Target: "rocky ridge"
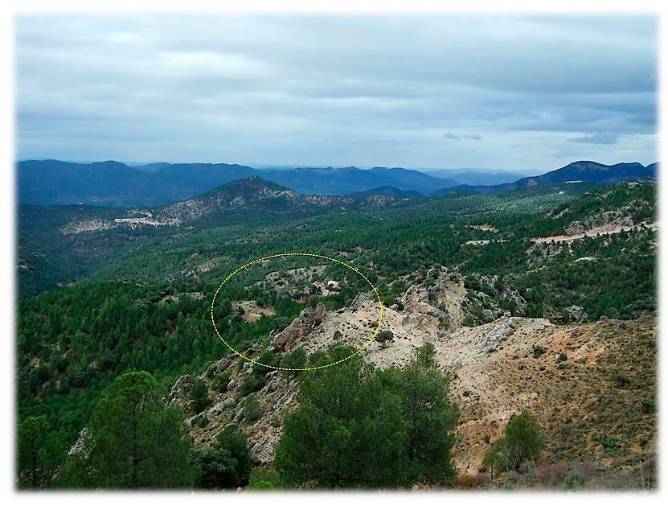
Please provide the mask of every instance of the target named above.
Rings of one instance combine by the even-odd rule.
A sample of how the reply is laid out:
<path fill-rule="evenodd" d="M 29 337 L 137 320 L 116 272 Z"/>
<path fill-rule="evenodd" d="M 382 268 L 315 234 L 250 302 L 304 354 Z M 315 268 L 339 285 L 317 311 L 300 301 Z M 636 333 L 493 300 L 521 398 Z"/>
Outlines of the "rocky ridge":
<path fill-rule="evenodd" d="M 544 430 L 547 443 L 543 465 L 555 465 L 560 462 L 587 467 L 589 474 L 622 473 L 652 464 L 656 417 L 647 406 L 654 402 L 655 368 L 650 366 L 656 359 L 656 332 L 654 319 L 648 316 L 634 321 L 607 320 L 585 324 L 555 325 L 546 319 L 503 316 L 489 323 L 472 327 L 461 327 L 463 286 L 442 272 L 435 284 L 428 288 L 422 285 L 411 285 L 399 300 L 404 309 L 386 308 L 383 328 L 392 332 L 395 338 L 385 347 L 376 342 L 370 343 L 363 357 L 381 368 L 408 364 L 416 348 L 428 342 L 435 346 L 438 369 L 451 377 L 451 395 L 460 408 L 455 459 L 460 474 L 477 475 L 484 471 L 480 463 L 491 443 L 498 438 L 510 417 L 525 408 L 536 414 Z M 254 423 L 243 420 L 243 397 L 238 389 L 245 376 L 251 374 L 251 365 L 228 357 L 213 364 L 200 377 L 210 383 L 217 373 L 228 372 L 231 378 L 226 393 L 212 391 L 210 405 L 202 414 L 190 417 L 191 434 L 197 444 L 208 445 L 228 423 L 238 423 L 248 436 L 252 455 L 258 464 L 271 466 L 275 446 L 280 437 L 283 419 L 296 405 L 297 381 L 276 370 L 266 374 L 266 385 L 256 393 L 262 414 Z M 337 344 L 363 345 L 373 332 L 378 314 L 377 302 L 367 295 L 360 295 L 350 306 L 336 311 L 325 311 L 323 306 L 306 310 L 282 332 L 272 338 L 275 351 L 286 351 L 301 346 L 309 353 Z M 187 375 L 175 382 L 168 401 L 187 407 L 187 390 L 196 377 Z M 602 443 L 602 435 L 619 441 L 623 451 L 613 455 Z M 205 426 L 197 426 L 198 417 L 205 418 Z M 251 349 L 248 353 L 260 353 L 260 349 Z"/>
<path fill-rule="evenodd" d="M 230 182 L 206 194 L 170 204 L 157 209 L 130 209 L 120 212 L 118 217 L 111 219 L 78 218 L 61 227 L 60 231 L 65 235 L 73 235 L 107 230 L 115 228 L 124 228 L 135 229 L 145 227 L 178 227 L 191 224 L 207 218 L 216 217 L 221 213 L 236 211 L 262 211 L 277 214 L 312 213 L 330 210 L 345 211 L 355 209 L 374 209 L 386 207 L 407 198 L 400 193 L 390 194 L 371 190 L 363 194 L 347 196 L 301 195 L 295 191 L 253 176 L 249 178 Z"/>

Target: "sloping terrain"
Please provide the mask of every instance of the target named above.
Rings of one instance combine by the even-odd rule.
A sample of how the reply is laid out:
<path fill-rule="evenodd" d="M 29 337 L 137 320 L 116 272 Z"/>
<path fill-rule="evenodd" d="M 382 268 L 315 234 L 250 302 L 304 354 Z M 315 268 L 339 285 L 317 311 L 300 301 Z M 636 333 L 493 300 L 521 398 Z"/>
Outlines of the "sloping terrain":
<path fill-rule="evenodd" d="M 584 185 L 539 186 L 487 195 L 469 194 L 434 199 L 413 197 L 387 188 L 347 197 L 307 196 L 259 179 L 245 179 L 177 205 L 151 209 L 28 206 L 21 208 L 18 268 L 20 284 L 40 294 L 21 297 L 18 314 L 18 356 L 19 418 L 47 415 L 53 462 L 60 461 L 88 421 L 103 392 L 119 374 L 140 369 L 151 373 L 163 386 L 174 385 L 169 401 L 186 406 L 195 443 L 207 446 L 230 421 L 241 423 L 258 464 L 270 467 L 285 415 L 296 406 L 297 380 L 282 372 L 261 370 L 226 356 L 227 348 L 211 334 L 207 302 L 229 270 L 258 257 L 286 251 L 312 251 L 347 261 L 368 275 L 377 287 L 386 309 L 383 327 L 394 336 L 388 343 L 371 342 L 363 355 L 379 367 L 407 364 L 417 346 L 433 343 L 439 368 L 452 377 L 452 396 L 461 409 L 455 458 L 463 483 L 496 487 L 479 463 L 513 414 L 525 407 L 538 416 L 548 445 L 538 466 L 502 478 L 526 486 L 562 486 L 568 477 L 587 487 L 630 487 L 652 485 L 655 430 L 655 347 L 656 269 L 655 184 L 631 183 L 596 188 Z M 215 313 L 234 344 L 256 358 L 269 350 L 276 361 L 299 346 L 311 354 L 339 343 L 360 346 L 374 334 L 379 303 L 359 291 L 368 289 L 325 265 L 284 264 L 253 272 L 228 290 Z M 190 384 L 201 374 L 209 387 L 209 403 L 201 414 L 190 407 Z M 531 239 L 567 236 L 569 241 L 535 241 Z M 166 219 L 179 220 L 177 225 L 156 225 Z"/>
<path fill-rule="evenodd" d="M 277 184 L 290 187 L 304 194 L 329 195 L 343 195 L 366 191 L 383 186 L 391 186 L 400 190 L 426 194 L 434 189 L 459 184 L 454 180 L 436 177 L 416 170 L 378 167 L 368 170 L 351 167 L 265 169 L 261 170 L 242 165 L 218 163 L 158 163 L 141 166 L 129 166 L 120 162 L 111 161 L 91 163 L 79 163 L 54 160 L 27 160 L 17 163 L 18 199 L 21 204 L 56 205 L 82 204 L 121 207 L 135 206 L 146 207 L 158 206 L 203 194 L 231 181 L 251 177 L 258 177 Z"/>
<path fill-rule="evenodd" d="M 646 486 L 634 472 L 644 469 L 643 480 L 651 481 L 656 437 L 655 394 L 656 331 L 654 318 L 647 316 L 631 321 L 606 320 L 585 324 L 555 325 L 542 318 L 502 317 L 490 323 L 474 327 L 461 327 L 458 319 L 448 321 L 446 313 L 437 307 L 445 302 L 461 311 L 462 293 L 458 283 L 445 274 L 434 290 L 413 284 L 401 298 L 403 310 L 387 309 L 383 328 L 392 332 L 395 338 L 386 346 L 373 342 L 364 353 L 364 358 L 381 368 L 409 363 L 416 348 L 428 342 L 435 346 L 438 368 L 451 376 L 451 395 L 460 408 L 455 459 L 459 473 L 486 478 L 481 462 L 491 443 L 499 437 L 510 417 L 525 408 L 537 416 L 545 435 L 546 449 L 536 472 L 548 473 L 569 472 L 591 486 Z M 191 418 L 193 438 L 200 444 L 210 444 L 227 423 L 237 422 L 248 435 L 254 458 L 261 464 L 270 466 L 285 414 L 296 406 L 297 381 L 278 371 L 268 372 L 266 385 L 257 394 L 263 415 L 256 421 L 246 422 L 243 415 L 244 397 L 238 387 L 252 371 L 251 363 L 243 365 L 233 358 L 225 358 L 212 365 L 200 376 L 210 383 L 215 374 L 230 372 L 230 388 L 224 393 L 213 392 L 211 405 L 203 414 L 205 426 L 195 426 L 201 415 Z M 309 354 L 338 343 L 361 346 L 372 333 L 378 314 L 378 304 L 368 296 L 359 296 L 350 307 L 325 313 L 324 308 L 306 309 L 291 326 L 273 339 L 276 351 L 288 351 L 302 346 Z M 195 377 L 185 376 L 176 381 L 169 400 L 187 406 L 187 390 Z M 539 480 L 545 486 L 551 485 L 544 476 Z M 260 349 L 252 348 L 247 353 L 258 353 Z"/>
<path fill-rule="evenodd" d="M 156 208 L 108 208 L 88 206 L 19 206 L 19 256 L 17 264 L 21 296 L 33 295 L 44 289 L 72 282 L 114 257 L 118 257 L 139 241 L 180 235 L 185 230 L 227 227 L 250 227 L 254 225 L 274 225 L 278 222 L 322 215 L 327 213 L 376 210 L 410 204 L 418 195 L 386 187 L 370 190 L 351 196 L 300 195 L 296 191 L 253 177 L 230 182 L 206 194 Z"/>
<path fill-rule="evenodd" d="M 294 218 L 334 211 L 366 210 L 385 207 L 395 203 L 416 198 L 416 194 L 385 187 L 370 190 L 349 196 L 302 195 L 291 189 L 267 181 L 255 176 L 233 181 L 219 187 L 203 195 L 174 203 L 154 209 L 132 209 L 106 210 L 107 219 L 99 219 L 100 210 L 93 208 L 79 208 L 83 211 L 89 209 L 89 214 L 80 213 L 80 216 L 62 226 L 59 230 L 63 235 L 73 235 L 92 232 L 102 232 L 112 229 L 132 229 L 166 227 L 177 227 L 196 223 L 201 226 L 210 226 L 242 219 L 246 222 L 252 219 L 252 214 L 259 212 L 266 216 Z"/>
<path fill-rule="evenodd" d="M 538 176 L 524 177 L 512 182 L 494 185 L 463 185 L 437 189 L 430 195 L 446 195 L 458 192 L 474 192 L 491 193 L 499 191 L 563 184 L 578 184 L 611 185 L 629 181 L 651 181 L 657 177 L 658 162 L 644 166 L 639 163 L 620 163 L 612 165 L 607 165 L 591 161 L 576 161 L 558 169 L 547 172 Z"/>
<path fill-rule="evenodd" d="M 131 166 L 115 161 L 80 163 L 51 160 L 27 160 L 17 163 L 18 201 L 22 204 L 53 205 L 93 205 L 119 207 L 154 207 L 204 194 L 228 182 L 255 176 L 291 188 L 303 194 L 330 195 L 346 195 L 386 186 L 423 195 L 432 194 L 436 195 L 463 191 L 495 191 L 574 181 L 598 184 L 612 184 L 632 180 L 652 179 L 656 176 L 657 164 L 645 166 L 638 163 L 623 163 L 610 166 L 590 161 L 580 161 L 535 177 L 506 179 L 513 176 L 508 174 L 462 173 L 444 171 L 433 174 L 410 169 L 378 167 L 366 170 L 353 167 L 327 167 L 272 169 L 258 170 L 244 165 L 217 163 L 158 163 L 141 166 Z"/>

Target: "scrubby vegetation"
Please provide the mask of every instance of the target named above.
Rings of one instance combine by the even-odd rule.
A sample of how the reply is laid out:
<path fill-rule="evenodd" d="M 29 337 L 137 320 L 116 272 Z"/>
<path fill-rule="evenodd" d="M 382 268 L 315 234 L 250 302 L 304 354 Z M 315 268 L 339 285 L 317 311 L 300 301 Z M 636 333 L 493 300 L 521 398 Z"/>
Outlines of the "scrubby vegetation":
<path fill-rule="evenodd" d="M 512 417 L 506 426 L 502 437 L 492 445 L 492 447 L 483 460 L 483 464 L 489 467 L 493 478 L 496 471 L 519 471 L 521 466 L 527 462 L 536 463 L 544 446 L 544 440 L 536 418 L 526 410 L 518 415 Z"/>
<path fill-rule="evenodd" d="M 285 482 L 296 486 L 362 488 L 401 487 L 417 482 L 446 484 L 455 472 L 451 452 L 454 442 L 453 432 L 458 409 L 447 401 L 448 383 L 446 378 L 417 358 L 409 368 L 378 371 L 357 356 L 336 367 L 306 373 L 300 377 L 299 408 L 286 419 L 282 437 L 276 452 L 276 466 Z M 324 364 L 350 355 L 353 350 L 337 346 L 319 358 Z"/>
<path fill-rule="evenodd" d="M 146 372 L 124 373 L 112 383 L 97 406 L 90 422 L 88 435 L 84 436 L 79 450 L 65 461 L 62 473 L 57 480 L 62 487 L 129 488 L 134 489 L 157 488 L 182 488 L 191 486 L 194 478 L 191 468 L 191 441 L 185 430 L 183 413 L 175 407 L 165 406 L 161 398 L 162 391 L 155 379 Z"/>
<path fill-rule="evenodd" d="M 377 287 L 386 305 L 401 309 L 399 300 L 414 278 L 430 287 L 430 268 L 445 266 L 465 280 L 464 325 L 475 326 L 505 315 L 549 318 L 556 323 L 614 318 L 631 319 L 656 309 L 656 231 L 647 225 L 655 220 L 655 187 L 650 183 L 592 189 L 576 185 L 518 190 L 490 195 L 458 195 L 410 202 L 386 209 L 289 217 L 276 222 L 260 218 L 241 224 L 207 224 L 208 228 L 90 232 L 86 235 L 64 237 L 57 229 L 84 211 L 77 207 L 45 210 L 38 208 L 23 209 L 19 242 L 21 298 L 17 310 L 18 483 L 22 487 L 248 487 L 260 489 L 288 486 L 327 487 L 402 487 L 417 483 L 448 484 L 455 471 L 452 462 L 455 408 L 448 400 L 448 380 L 432 367 L 434 350 L 424 347 L 408 369 L 375 370 L 356 357 L 338 367 L 317 371 L 282 371 L 300 390 L 301 408 L 286 417 L 284 434 L 277 455 L 277 469 L 250 472 L 240 438 L 229 434 L 208 449 L 194 449 L 184 430 L 184 416 L 197 416 L 191 427 L 204 428 L 209 398 L 226 392 L 232 378 L 229 371 L 212 376 L 210 384 L 194 383 L 185 415 L 163 398 L 180 375 L 200 372 L 230 352 L 211 331 L 208 302 L 225 272 L 260 255 L 284 251 L 314 251 L 344 259 L 362 270 Z M 266 351 L 270 336 L 288 326 L 306 306 L 321 303 L 330 311 L 347 306 L 368 286 L 337 266 L 326 266 L 325 274 L 346 281 L 341 290 L 325 296 L 311 291 L 311 278 L 301 287 L 290 277 L 281 285 L 262 284 L 266 271 L 249 272 L 243 283 L 232 283 L 221 292 L 213 314 L 221 333 L 240 351 L 257 344 L 259 363 L 297 369 L 320 363 L 343 349 L 309 355 L 301 348 L 282 354 Z M 488 467 L 502 473 L 537 458 L 540 439 L 529 415 L 520 415 L 487 458 Z M 239 423 L 243 429 L 264 415 L 257 393 L 268 383 L 270 368 L 247 364 L 251 369 L 238 384 Z M 635 391 L 639 411 L 651 417 L 657 409 L 652 395 L 640 390 L 643 378 L 636 369 L 605 372 L 609 382 L 618 392 Z M 611 234 L 562 241 L 559 237 L 613 222 L 633 226 Z M 627 442 L 612 432 L 593 439 L 606 454 L 621 453 Z M 533 433 L 531 449 L 513 447 L 514 427 L 523 434 Z M 265 312 L 249 319 L 238 303 L 251 301 Z M 160 454 L 148 430 L 169 431 Z M 116 445 L 127 458 L 118 464 L 108 463 L 110 448 Z M 529 353 L 539 362 L 550 355 L 538 344 Z M 378 334 L 380 345 L 395 346 L 391 332 Z M 140 429 L 135 439 L 121 436 L 135 421 Z M 155 476 L 158 458 L 166 459 L 165 476 Z M 192 467 L 193 474 L 170 471 L 183 464 Z M 309 437 L 328 441 L 330 445 L 308 445 Z M 111 417 L 121 417 L 121 426 L 109 426 Z M 83 451 L 67 456 L 75 442 Z M 553 236 L 557 239 L 540 242 L 531 239 Z M 306 288 L 303 300 L 294 293 Z"/>

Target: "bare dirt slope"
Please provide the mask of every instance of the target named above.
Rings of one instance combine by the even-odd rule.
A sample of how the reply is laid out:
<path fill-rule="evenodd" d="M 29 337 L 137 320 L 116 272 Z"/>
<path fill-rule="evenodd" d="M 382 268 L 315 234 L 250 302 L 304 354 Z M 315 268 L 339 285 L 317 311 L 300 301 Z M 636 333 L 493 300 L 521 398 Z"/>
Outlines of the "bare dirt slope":
<path fill-rule="evenodd" d="M 464 296 L 459 284 L 444 282 L 429 290 L 419 285 L 411 286 L 402 297 L 403 310 L 386 308 L 383 328 L 393 332 L 394 338 L 386 348 L 374 341 L 365 351 L 364 358 L 380 367 L 401 366 L 410 361 L 416 348 L 429 341 L 436 347 L 438 368 L 452 376 L 451 397 L 461 408 L 454 459 L 461 474 L 476 475 L 481 471 L 482 458 L 512 416 L 526 408 L 537 416 L 545 434 L 544 464 L 563 462 L 588 464 L 591 473 L 626 472 L 653 463 L 656 418 L 654 405 L 656 378 L 656 322 L 651 316 L 632 321 L 608 320 L 585 324 L 554 325 L 545 319 L 502 317 L 493 322 L 475 327 L 461 327 L 461 307 L 456 306 Z M 297 381 L 275 370 L 267 375 L 267 385 L 258 392 L 262 415 L 256 423 L 243 421 L 243 398 L 238 388 L 245 375 L 251 374 L 249 366 L 227 357 L 212 366 L 201 376 L 208 382 L 219 372 L 228 371 L 232 378 L 227 392 L 211 392 L 211 405 L 204 413 L 204 427 L 197 427 L 193 422 L 192 435 L 198 444 L 210 444 L 225 425 L 233 421 L 238 422 L 249 437 L 253 456 L 260 463 L 270 465 L 285 415 L 296 406 Z M 378 316 L 378 303 L 369 296 L 359 296 L 349 308 L 327 312 L 322 307 L 305 311 L 281 342 L 285 351 L 302 345 L 309 354 L 337 343 L 360 346 L 372 335 Z M 187 390 L 194 377 L 184 376 L 177 381 L 170 395 L 171 402 L 187 404 Z"/>

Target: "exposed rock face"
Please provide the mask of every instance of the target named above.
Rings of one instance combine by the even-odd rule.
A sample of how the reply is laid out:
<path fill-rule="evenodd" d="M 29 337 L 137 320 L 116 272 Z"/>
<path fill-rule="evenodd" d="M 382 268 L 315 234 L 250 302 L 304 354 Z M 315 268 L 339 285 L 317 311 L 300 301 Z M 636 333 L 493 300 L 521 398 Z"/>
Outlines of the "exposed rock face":
<path fill-rule="evenodd" d="M 175 399 L 186 399 L 189 390 L 196 380 L 195 376 L 187 374 L 178 378 L 175 383 L 172 387 L 167 397 L 168 403 Z"/>
<path fill-rule="evenodd" d="M 304 326 L 302 322 L 299 318 L 296 318 L 290 325 L 274 337 L 272 344 L 275 349 L 282 351 L 286 351 L 292 348 L 294 343 L 304 335 Z"/>
<path fill-rule="evenodd" d="M 516 305 L 516 313 L 521 315 L 526 313 L 528 306 L 527 302 L 520 294 L 517 290 L 506 287 L 503 292 L 501 297 L 512 302 Z"/>
<path fill-rule="evenodd" d="M 393 333 L 395 339 L 385 347 L 376 342 L 368 343 L 377 323 L 378 303 L 371 295 L 359 295 L 350 307 L 327 313 L 324 307 L 306 308 L 295 321 L 274 339 L 274 348 L 286 351 L 302 345 L 308 354 L 336 344 L 366 347 L 363 358 L 381 368 L 405 365 L 411 361 L 416 348 L 428 342 L 435 346 L 437 368 L 451 376 L 451 395 L 460 410 L 454 459 L 460 473 L 477 474 L 485 454 L 500 435 L 510 417 L 526 408 L 538 417 L 546 439 L 545 462 L 572 458 L 575 447 L 579 461 L 595 462 L 604 470 L 621 470 L 628 464 L 624 457 L 609 458 L 595 436 L 602 433 L 627 441 L 635 464 L 651 461 L 656 419 L 655 415 L 643 413 L 641 406 L 630 411 L 627 406 L 635 406 L 644 399 L 653 399 L 656 380 L 654 367 L 656 340 L 655 320 L 648 318 L 627 322 L 611 320 L 585 324 L 554 325 L 549 320 L 504 316 L 492 322 L 474 327 L 446 328 L 435 304 L 441 304 L 447 289 L 452 289 L 452 279 L 429 294 L 429 290 L 421 286 L 410 287 L 403 296 L 404 310 L 386 308 L 382 328 Z M 220 372 L 229 371 L 231 378 L 226 392 L 210 392 L 211 404 L 203 413 L 207 424 L 203 427 L 191 427 L 191 433 L 197 445 L 210 445 L 227 424 L 236 422 L 247 435 L 253 458 L 259 464 L 271 464 L 285 417 L 297 404 L 298 382 L 275 370 L 265 375 L 266 385 L 256 393 L 263 414 L 258 421 L 249 423 L 243 418 L 243 399 L 238 387 L 251 371 L 239 366 L 234 358 L 228 357 L 213 364 L 200 376 L 208 383 Z M 176 381 L 168 401 L 188 406 L 188 389 L 196 377 L 185 376 Z M 635 388 L 618 389 L 610 379 L 613 370 L 625 371 Z M 629 411 L 632 420 L 620 419 L 619 413 Z M 545 349 L 538 357 L 533 353 L 534 346 Z M 260 348 L 251 348 L 249 354 L 259 353 Z"/>
<path fill-rule="evenodd" d="M 576 447 L 580 459 L 608 468 L 626 465 L 623 458 L 615 460 L 605 457 L 605 449 L 594 439 L 597 433 L 615 434 L 629 441 L 652 441 L 655 436 L 654 419 L 635 412 L 634 421 L 622 422 L 617 416 L 639 392 L 619 390 L 609 380 L 612 370 L 635 371 L 639 387 L 647 397 L 654 398 L 655 372 L 651 367 L 639 367 L 630 362 L 654 363 L 655 357 L 655 322 L 650 318 L 627 322 L 611 321 L 582 325 L 553 325 L 544 319 L 512 318 L 511 328 L 495 353 L 475 353 L 471 351 L 489 339 L 488 329 L 494 332 L 497 322 L 455 333 L 446 341 L 437 344 L 437 360 L 447 370 L 454 370 L 456 375 L 452 383 L 452 392 L 460 408 L 457 448 L 455 458 L 460 472 L 475 474 L 489 446 L 485 441 L 497 439 L 511 416 L 526 408 L 536 415 L 544 431 L 547 444 L 544 457 L 550 462 L 569 457 Z M 637 451 L 636 462 L 651 458 L 651 451 Z M 535 359 L 532 352 L 533 345 L 541 347 L 547 351 Z M 612 428 L 604 419 L 619 420 Z"/>
<path fill-rule="evenodd" d="M 207 209 L 203 202 L 193 199 L 179 202 L 166 206 L 158 215 L 160 221 L 173 224 L 177 226 L 185 222 L 193 221 L 204 215 Z"/>
<path fill-rule="evenodd" d="M 259 420 L 249 423 L 243 417 L 243 397 L 238 388 L 251 369 L 237 368 L 237 360 L 227 357 L 211 365 L 200 377 L 208 386 L 217 373 L 228 372 L 233 378 L 225 392 L 218 392 L 209 387 L 210 404 L 201 414 L 191 413 L 186 422 L 196 444 L 204 447 L 214 443 L 218 434 L 230 423 L 239 424 L 241 430 L 247 435 L 252 458 L 259 465 L 270 464 L 273 460 L 275 446 L 279 439 L 285 414 L 296 406 L 295 396 L 297 391 L 297 382 L 276 371 L 270 371 L 265 377 L 267 384 L 256 393 L 261 409 L 262 415 Z M 167 403 L 180 405 L 189 413 L 188 389 L 198 377 L 187 375 L 178 379 L 167 398 Z M 191 422 L 197 417 L 203 417 L 205 421 L 204 427 L 198 427 Z M 251 348 L 250 353 L 258 352 Z"/>
<path fill-rule="evenodd" d="M 115 223 L 108 220 L 96 219 L 87 219 L 81 220 L 73 221 L 60 228 L 60 232 L 64 235 L 75 235 L 83 233 L 108 230 L 116 227 Z"/>
<path fill-rule="evenodd" d="M 301 311 L 300 315 L 287 327 L 273 338 L 272 345 L 275 349 L 282 351 L 291 351 L 305 334 L 321 323 L 326 313 L 326 309 L 323 304 L 318 303 L 315 308 L 307 308 Z"/>
<path fill-rule="evenodd" d="M 571 236 L 583 234 L 596 229 L 605 230 L 606 228 L 611 230 L 618 227 L 630 227 L 638 224 L 639 222 L 635 217 L 640 209 L 646 209 L 651 205 L 646 201 L 634 200 L 632 206 L 621 207 L 616 209 L 596 213 L 581 221 L 574 221 L 565 228 L 565 234 Z"/>
<path fill-rule="evenodd" d="M 437 296 L 436 291 L 428 289 L 422 286 L 416 285 L 411 285 L 406 291 L 401 299 L 403 299 L 404 311 L 410 314 L 425 314 L 440 319 L 444 320 L 447 316 L 445 312 L 432 305 L 430 301 L 434 300 Z"/>
<path fill-rule="evenodd" d="M 87 456 L 87 443 L 89 440 L 91 435 L 89 429 L 85 426 L 80 432 L 77 439 L 67 453 L 70 456 Z"/>
<path fill-rule="evenodd" d="M 581 322 L 585 321 L 588 317 L 587 313 L 584 310 L 581 306 L 573 305 L 568 308 L 568 315 L 569 321 L 574 322 Z"/>
<path fill-rule="evenodd" d="M 511 319 L 506 317 L 499 320 L 495 328 L 485 338 L 481 346 L 481 350 L 487 353 L 495 351 L 501 340 L 505 339 L 511 328 Z"/>
<path fill-rule="evenodd" d="M 462 305 L 466 292 L 460 276 L 449 273 L 445 269 L 436 273 L 437 278 L 434 284 L 428 288 L 422 285 L 411 285 L 400 299 L 404 307 L 404 311 L 410 314 L 425 314 L 437 318 L 446 328 L 453 330 L 460 327 L 463 319 Z"/>

